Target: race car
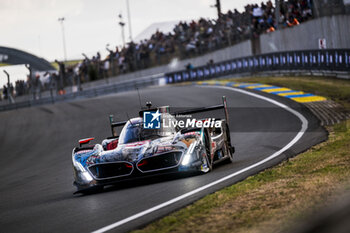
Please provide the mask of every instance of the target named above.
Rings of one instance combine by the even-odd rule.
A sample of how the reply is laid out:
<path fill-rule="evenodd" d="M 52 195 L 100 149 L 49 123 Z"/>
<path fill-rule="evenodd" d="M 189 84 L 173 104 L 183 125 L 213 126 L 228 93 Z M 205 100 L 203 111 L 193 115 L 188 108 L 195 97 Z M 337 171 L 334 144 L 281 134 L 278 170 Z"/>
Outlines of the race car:
<path fill-rule="evenodd" d="M 213 164 L 225 160 L 233 162 L 234 148 L 231 144 L 226 100 L 223 96 L 223 104 L 171 113 L 168 106 L 152 108 L 151 103 L 147 103 L 147 108 L 140 111 L 139 116 L 122 122 L 113 122 L 113 116 L 110 116 L 110 121 L 112 136 L 103 140 L 101 144 L 86 145 L 95 138 L 88 138 L 79 140 L 79 147 L 75 147 L 72 152 L 72 159 L 74 175 L 74 184 L 77 189 L 76 193 L 85 193 L 102 190 L 104 186 L 130 179 L 136 179 L 156 175 L 175 173 L 195 172 L 206 173 L 212 170 Z M 198 120 L 188 119 L 182 122 L 175 117 L 215 110 L 224 110 L 225 118 L 206 118 Z M 117 127 L 122 127 L 120 134 L 115 133 Z"/>

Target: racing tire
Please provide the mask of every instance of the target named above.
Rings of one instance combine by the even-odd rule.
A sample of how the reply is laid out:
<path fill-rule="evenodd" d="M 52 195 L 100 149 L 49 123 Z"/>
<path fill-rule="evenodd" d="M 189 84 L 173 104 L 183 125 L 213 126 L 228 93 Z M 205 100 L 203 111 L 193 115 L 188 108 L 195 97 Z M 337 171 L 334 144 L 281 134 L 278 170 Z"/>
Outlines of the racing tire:
<path fill-rule="evenodd" d="M 206 173 L 210 172 L 211 170 L 212 172 L 212 164 L 209 159 L 207 154 L 206 154 L 203 159 L 204 160 L 202 165 L 201 168 L 201 172 Z"/>
<path fill-rule="evenodd" d="M 203 164 L 201 170 L 203 173 L 207 173 L 211 171 L 212 171 L 213 166 L 213 162 L 210 155 L 211 155 L 211 145 L 209 135 L 209 133 L 207 129 L 205 129 L 204 134 L 204 138 L 205 154 Z M 203 169 L 203 165 L 206 165 L 207 167 L 207 169 Z"/>
<path fill-rule="evenodd" d="M 229 128 L 226 122 L 225 127 L 225 137 L 226 135 L 225 144 L 225 148 L 227 156 L 227 161 L 232 162 L 230 163 L 234 162 L 234 157 L 233 155 L 235 151 L 234 147 L 231 145 L 231 141 Z"/>

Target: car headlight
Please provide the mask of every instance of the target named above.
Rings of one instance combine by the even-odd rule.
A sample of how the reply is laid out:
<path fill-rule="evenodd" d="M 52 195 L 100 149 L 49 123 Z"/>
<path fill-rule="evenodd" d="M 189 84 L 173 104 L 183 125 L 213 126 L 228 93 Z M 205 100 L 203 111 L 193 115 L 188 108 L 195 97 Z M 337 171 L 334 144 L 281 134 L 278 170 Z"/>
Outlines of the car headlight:
<path fill-rule="evenodd" d="M 196 146 L 197 142 L 193 142 L 189 147 L 186 153 L 185 154 L 183 159 L 181 165 L 186 166 L 188 165 L 191 159 L 191 157 L 193 153 L 194 149 Z"/>
<path fill-rule="evenodd" d="M 82 179 L 87 182 L 89 182 L 93 181 L 93 179 L 91 175 L 86 171 L 84 172 L 82 172 L 81 175 Z"/>

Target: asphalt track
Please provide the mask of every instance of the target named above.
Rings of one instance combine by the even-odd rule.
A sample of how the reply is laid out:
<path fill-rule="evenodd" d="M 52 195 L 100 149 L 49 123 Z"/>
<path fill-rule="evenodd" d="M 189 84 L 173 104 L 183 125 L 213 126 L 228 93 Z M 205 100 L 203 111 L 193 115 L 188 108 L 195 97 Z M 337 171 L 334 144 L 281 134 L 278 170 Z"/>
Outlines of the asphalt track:
<path fill-rule="evenodd" d="M 214 167 L 213 172 L 203 175 L 176 178 L 166 177 L 130 182 L 108 187 L 103 192 L 92 195 L 73 195 L 75 189 L 72 185 L 71 151 L 78 139 L 93 136 L 97 142 L 110 135 L 110 129 L 108 125 L 108 114 L 115 114 L 115 118 L 123 120 L 138 113 L 139 105 L 137 92 L 130 92 L 77 101 L 0 113 L 0 197 L 0 222 L 1 232 L 91 232 L 123 220 L 159 205 L 257 163 L 285 147 L 301 131 L 301 121 L 297 116 L 267 101 L 243 93 L 217 87 L 211 88 L 192 86 L 151 88 L 140 91 L 142 101 L 151 100 L 154 105 L 167 105 L 181 107 L 201 107 L 220 103 L 222 94 L 227 96 L 230 114 L 231 139 L 236 148 L 236 161 L 231 164 L 220 164 Z M 135 229 L 178 209 L 210 193 L 241 180 L 300 152 L 327 138 L 326 132 L 318 126 L 318 120 L 306 109 L 296 102 L 276 96 L 258 93 L 289 106 L 303 115 L 308 120 L 308 129 L 294 145 L 277 157 L 217 184 L 197 192 L 192 195 L 134 219 L 112 229 L 111 232 L 125 232 Z"/>

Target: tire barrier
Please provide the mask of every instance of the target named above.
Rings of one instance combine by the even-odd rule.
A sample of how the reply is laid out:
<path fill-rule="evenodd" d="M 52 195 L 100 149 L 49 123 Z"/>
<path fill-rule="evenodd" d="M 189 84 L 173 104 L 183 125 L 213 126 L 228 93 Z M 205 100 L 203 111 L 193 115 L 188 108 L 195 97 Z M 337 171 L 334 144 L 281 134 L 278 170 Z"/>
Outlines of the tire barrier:
<path fill-rule="evenodd" d="M 189 81 L 205 80 L 224 76 L 245 73 L 254 73 L 270 71 L 294 71 L 301 70 L 324 71 L 349 72 L 350 68 L 350 49 L 330 49 L 326 50 L 316 50 L 296 51 L 272 53 L 254 56 L 239 58 L 198 67 L 192 69 L 179 71 L 165 74 L 165 79 L 167 84 Z"/>

